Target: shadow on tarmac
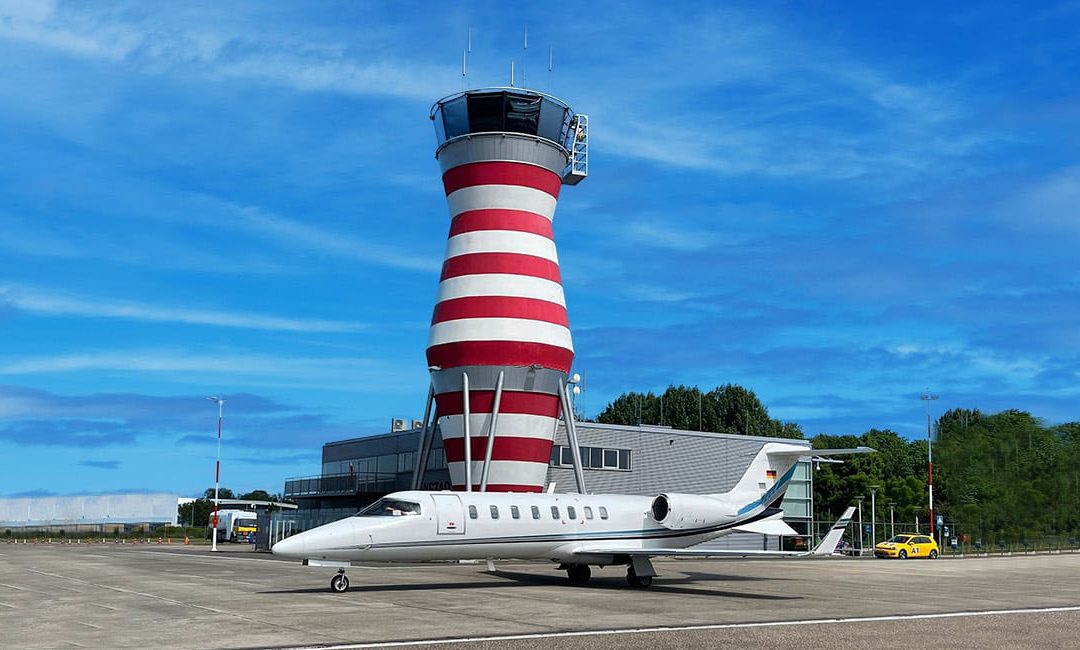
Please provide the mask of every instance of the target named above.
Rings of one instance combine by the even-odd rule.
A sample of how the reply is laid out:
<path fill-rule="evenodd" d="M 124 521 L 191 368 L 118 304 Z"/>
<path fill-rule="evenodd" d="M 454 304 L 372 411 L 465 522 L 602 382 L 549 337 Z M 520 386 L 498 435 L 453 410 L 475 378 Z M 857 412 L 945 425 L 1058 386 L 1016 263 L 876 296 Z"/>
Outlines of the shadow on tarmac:
<path fill-rule="evenodd" d="M 424 591 L 431 590 L 459 590 L 503 588 L 507 587 L 554 586 L 570 589 L 630 590 L 645 593 L 675 593 L 679 594 L 773 601 L 802 600 L 799 596 L 724 591 L 702 587 L 680 586 L 694 583 L 700 580 L 761 581 L 776 579 L 738 576 L 728 576 L 696 572 L 687 574 L 683 577 L 657 577 L 650 588 L 642 590 L 629 588 L 623 576 L 593 576 L 586 586 L 571 586 L 565 576 L 503 571 L 497 571 L 487 576 L 504 579 L 498 582 L 493 580 L 390 584 L 359 584 L 354 581 L 348 592 L 368 593 Z M 271 590 L 260 592 L 266 594 L 281 594 L 330 593 L 328 587 L 299 589 Z"/>

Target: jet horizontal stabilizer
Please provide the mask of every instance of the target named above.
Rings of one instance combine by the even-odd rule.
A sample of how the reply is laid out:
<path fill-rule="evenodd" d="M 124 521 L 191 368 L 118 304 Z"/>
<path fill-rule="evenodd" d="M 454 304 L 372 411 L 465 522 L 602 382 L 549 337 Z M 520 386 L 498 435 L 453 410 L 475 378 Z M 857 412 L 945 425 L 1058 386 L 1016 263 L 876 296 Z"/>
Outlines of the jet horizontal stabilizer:
<path fill-rule="evenodd" d="M 776 518 L 756 521 L 734 527 L 734 530 L 742 532 L 781 536 L 797 536 L 799 533 L 786 524 L 780 517 Z"/>
<path fill-rule="evenodd" d="M 796 449 L 766 450 L 768 457 L 790 457 L 799 458 L 804 457 L 850 455 L 872 453 L 877 452 L 873 448 L 862 446 L 854 448 L 826 449 L 800 448 L 802 449 Z"/>

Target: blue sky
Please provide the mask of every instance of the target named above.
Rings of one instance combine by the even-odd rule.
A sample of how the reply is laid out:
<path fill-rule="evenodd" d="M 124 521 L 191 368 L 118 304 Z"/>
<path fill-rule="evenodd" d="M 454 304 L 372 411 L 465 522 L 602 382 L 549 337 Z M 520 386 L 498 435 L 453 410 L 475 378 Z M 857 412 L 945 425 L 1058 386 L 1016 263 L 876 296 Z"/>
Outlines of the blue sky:
<path fill-rule="evenodd" d="M 427 383 L 424 347 L 448 225 L 427 112 L 433 100 L 461 89 L 460 57 L 469 25 L 474 35 L 468 86 L 506 84 L 512 58 L 530 86 L 559 95 L 591 118 L 590 178 L 562 193 L 555 228 L 587 414 L 624 391 L 734 382 L 755 390 L 775 417 L 800 423 L 807 433 L 859 433 L 873 426 L 920 436 L 926 421 L 919 395 L 927 386 L 942 396 L 935 408 L 1025 409 L 1052 422 L 1080 420 L 1080 3 L 967 5 L 951 10 L 933 4 L 739 3 L 578 3 L 567 5 L 380 3 L 60 3 L 0 0 L 0 407 L 0 494 L 165 490 L 191 495 L 212 484 L 216 408 L 205 395 L 225 395 L 224 486 L 281 491 L 285 477 L 318 473 L 321 443 L 386 430 L 392 417 L 421 417 Z M 530 30 L 527 57 L 520 50 L 523 24 Z M 554 47 L 555 72 L 547 73 L 547 46 Z"/>

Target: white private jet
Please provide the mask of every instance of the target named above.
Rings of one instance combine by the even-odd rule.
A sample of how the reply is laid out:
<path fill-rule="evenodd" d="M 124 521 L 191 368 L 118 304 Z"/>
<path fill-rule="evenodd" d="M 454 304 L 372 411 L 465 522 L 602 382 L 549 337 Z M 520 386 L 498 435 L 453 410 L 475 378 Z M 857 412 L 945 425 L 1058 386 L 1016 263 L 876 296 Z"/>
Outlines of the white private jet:
<path fill-rule="evenodd" d="M 272 547 L 273 554 L 302 560 L 308 566 L 339 568 L 329 585 L 333 592 L 345 592 L 350 584 L 344 570 L 354 561 L 407 562 L 442 560 L 487 560 L 492 571 L 494 559 L 541 559 L 559 563 L 572 584 L 585 584 L 591 576 L 590 566 L 628 565 L 627 580 L 632 587 L 647 588 L 656 574 L 649 558 L 660 556 L 688 557 L 829 555 L 833 552 L 852 514 L 850 508 L 815 550 L 808 552 L 692 548 L 699 544 L 736 531 L 780 535 L 798 535 L 782 521 L 781 502 L 800 458 L 865 453 L 875 451 L 869 448 L 816 450 L 784 443 L 767 443 L 759 450 L 735 487 L 726 493 L 706 495 L 666 493 L 654 497 L 604 494 L 581 494 L 405 491 L 392 493 L 350 517 L 281 540 Z"/>

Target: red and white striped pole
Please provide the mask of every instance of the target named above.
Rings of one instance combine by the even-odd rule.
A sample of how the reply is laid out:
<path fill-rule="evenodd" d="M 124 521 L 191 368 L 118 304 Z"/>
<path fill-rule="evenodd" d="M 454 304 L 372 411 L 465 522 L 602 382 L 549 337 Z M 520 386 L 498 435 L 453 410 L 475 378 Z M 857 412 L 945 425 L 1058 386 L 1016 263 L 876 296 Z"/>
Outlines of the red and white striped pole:
<path fill-rule="evenodd" d="M 931 538 L 935 533 L 935 527 L 936 523 L 934 511 L 933 492 L 932 440 L 932 431 L 930 407 L 930 402 L 939 399 L 939 395 L 932 395 L 927 392 L 921 395 L 920 399 L 927 402 L 927 421 L 928 443 L 928 483 L 929 505 L 929 527 Z"/>
<path fill-rule="evenodd" d="M 219 407 L 219 414 L 217 426 L 217 447 L 215 471 L 215 479 L 214 508 L 212 520 L 212 551 L 217 551 L 218 523 L 218 507 L 220 479 L 220 454 L 224 399 L 216 396 L 210 396 L 208 399 L 217 403 Z"/>

